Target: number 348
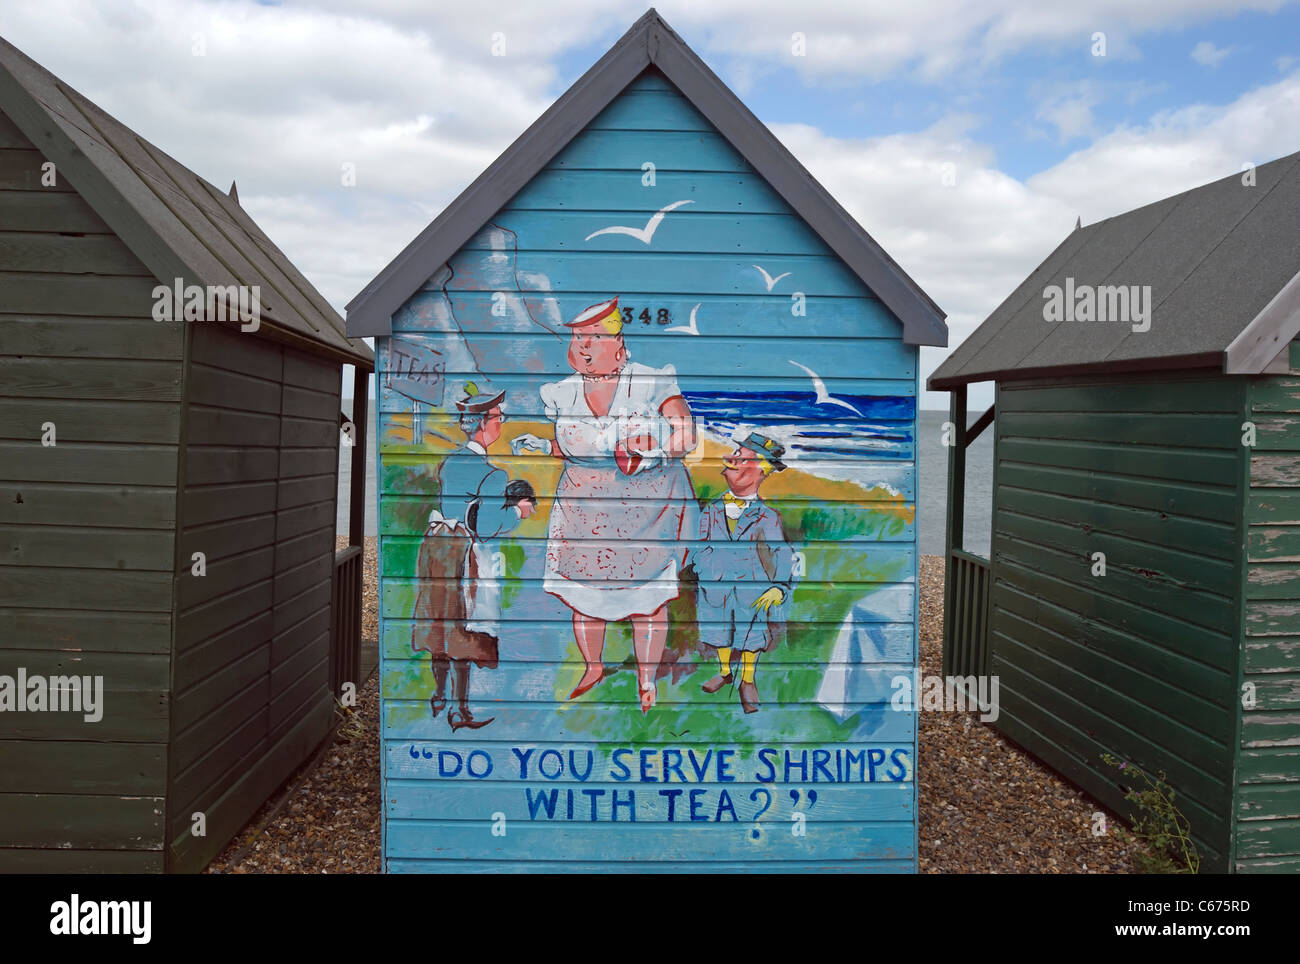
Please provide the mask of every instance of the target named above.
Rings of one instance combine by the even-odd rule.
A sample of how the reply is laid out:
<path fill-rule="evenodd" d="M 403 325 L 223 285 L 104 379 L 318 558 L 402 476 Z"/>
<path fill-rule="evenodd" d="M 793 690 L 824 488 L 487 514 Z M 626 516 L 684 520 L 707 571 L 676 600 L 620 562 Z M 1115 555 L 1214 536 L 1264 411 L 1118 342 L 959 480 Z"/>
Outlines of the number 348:
<path fill-rule="evenodd" d="M 635 306 L 623 305 L 622 310 L 622 321 L 624 326 L 629 326 L 634 324 L 638 321 L 645 325 L 657 324 L 666 326 L 672 323 L 670 310 L 662 307 L 656 309 L 649 307 L 641 308 L 639 312 Z"/>

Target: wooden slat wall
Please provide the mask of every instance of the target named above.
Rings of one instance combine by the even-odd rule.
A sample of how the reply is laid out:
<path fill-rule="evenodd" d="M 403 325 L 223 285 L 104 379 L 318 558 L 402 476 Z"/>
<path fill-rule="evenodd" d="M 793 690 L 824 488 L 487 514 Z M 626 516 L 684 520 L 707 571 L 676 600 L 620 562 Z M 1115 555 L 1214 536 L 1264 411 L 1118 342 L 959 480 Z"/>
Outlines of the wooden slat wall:
<path fill-rule="evenodd" d="M 175 870 L 197 869 L 207 862 L 324 735 L 332 709 L 326 683 L 338 434 L 339 368 L 250 335 L 206 325 L 195 328 L 191 358 L 185 485 L 182 506 L 181 559 L 188 562 L 195 551 L 206 553 L 207 575 L 179 574 L 173 760 L 167 830 Z M 204 812 L 208 822 L 206 839 L 190 834 L 193 813 Z"/>
<path fill-rule="evenodd" d="M 991 620 L 991 671 L 1001 678 L 1001 730 L 1122 815 L 1134 810 L 1117 787 L 1118 774 L 1098 759 L 1105 751 L 1154 773 L 1165 770 L 1201 849 L 1204 870 L 1226 871 L 1229 851 L 1239 614 L 1243 385 L 1223 378 L 1147 377 L 1003 384 L 999 385 L 992 554 L 995 574 Z M 1105 553 L 1106 575 L 1092 576 L 1093 553 Z"/>
<path fill-rule="evenodd" d="M 61 175 L 54 186 L 41 185 L 43 155 L 0 113 L 0 673 L 104 676 L 103 720 L 90 724 L 74 713 L 1 713 L 0 722 L 0 872 L 160 871 L 163 867 L 175 503 L 184 328 L 151 320 L 153 278 Z M 57 445 L 40 444 L 44 422 L 55 423 Z"/>
<path fill-rule="evenodd" d="M 1300 339 L 1291 348 L 1291 375 L 1251 380 L 1248 418 L 1256 425 L 1257 443 L 1250 460 L 1250 484 L 1246 506 L 1246 589 L 1243 638 L 1243 684 L 1254 684 L 1254 706 L 1241 708 L 1240 743 L 1237 762 L 1235 868 L 1239 872 L 1300 872 Z"/>
<path fill-rule="evenodd" d="M 452 259 L 451 305 L 466 335 L 459 343 L 433 284 L 393 315 L 395 337 L 443 348 L 447 403 L 420 410 L 421 439 L 462 440 L 451 401 L 471 376 L 510 391 L 506 437 L 492 447 L 491 461 L 511 476 L 538 479 L 539 512 L 501 544 L 507 568 L 499 667 L 472 670 L 471 702 L 478 717 L 495 716 L 487 729 L 450 731 L 445 713 L 430 718 L 430 658 L 411 652 L 417 557 L 429 510 L 437 505 L 437 455 L 412 436 L 412 403 L 388 385 L 384 338 L 377 345 L 382 677 L 387 871 L 391 872 L 517 870 L 589 872 L 693 867 L 704 870 L 915 870 L 915 713 L 889 711 L 890 681 L 916 663 L 915 434 L 916 348 L 901 343 L 901 326 L 788 206 L 669 84 L 651 73 L 635 82 Z M 791 454 L 793 468 L 812 474 L 856 464 L 867 479 L 854 498 L 771 479 L 762 492 L 808 560 L 808 572 L 798 581 L 785 641 L 759 659 L 760 713 L 744 716 L 731 688 L 710 698 L 699 691 L 717 663 L 695 651 L 689 586 L 670 610 L 677 668 L 660 682 L 659 703 L 643 719 L 624 660 L 630 651 L 625 622 L 608 628 L 604 662 L 618 672 L 575 704 L 565 699 L 581 672 L 567 608 L 541 591 L 548 519 L 561 467 L 549 457 L 511 454 L 508 439 L 525 423 L 545 422 L 538 389 L 572 374 L 560 347 L 545 367 L 533 355 L 555 348 L 554 337 L 522 317 L 522 289 L 533 317 L 553 326 L 616 294 L 632 312 L 623 334 L 634 362 L 674 365 L 682 392 L 812 392 L 809 378 L 791 359 L 817 370 L 833 395 L 887 397 L 895 407 L 873 429 L 894 439 L 889 453 Z M 709 818 L 713 818 L 720 786 L 731 790 L 743 822 L 703 823 L 669 818 L 655 783 L 617 782 L 608 761 L 616 745 L 661 750 L 667 745 L 700 752 L 734 747 L 745 775 L 737 785 L 710 783 Z M 806 838 L 791 834 L 792 784 L 776 783 L 764 833 L 751 822 L 764 792 L 752 754 L 762 745 L 801 751 L 837 746 L 861 753 L 869 745 L 909 760 L 905 779 L 831 786 L 820 782 Z M 512 749 L 593 752 L 596 770 L 587 783 L 555 783 L 579 800 L 576 820 L 530 818 Z M 814 696 L 847 618 L 872 620 L 854 624 L 862 647 L 836 670 L 873 680 L 876 690 L 841 724 Z M 499 766 L 491 780 L 440 777 L 431 755 L 483 749 Z M 682 198 L 693 202 L 668 214 L 648 246 L 625 236 L 584 239 L 609 224 L 643 226 L 654 211 Z M 716 500 L 726 488 L 713 451 L 688 465 L 699 497 Z M 636 813 L 610 823 L 609 792 L 636 790 Z M 823 416 L 868 432 L 863 418 L 829 406 Z M 585 788 L 603 795 L 601 821 L 591 822 Z M 793 315 L 791 294 L 807 295 L 807 315 Z M 767 288 L 754 263 L 785 277 Z M 491 830 L 496 813 L 509 815 L 505 837 Z M 560 306 L 553 318 L 541 303 L 548 290 Z M 646 161 L 656 166 L 654 187 L 642 183 Z M 699 335 L 672 332 L 696 318 Z M 502 248 L 498 225 L 517 239 Z M 497 322 L 499 301 L 512 317 Z"/>

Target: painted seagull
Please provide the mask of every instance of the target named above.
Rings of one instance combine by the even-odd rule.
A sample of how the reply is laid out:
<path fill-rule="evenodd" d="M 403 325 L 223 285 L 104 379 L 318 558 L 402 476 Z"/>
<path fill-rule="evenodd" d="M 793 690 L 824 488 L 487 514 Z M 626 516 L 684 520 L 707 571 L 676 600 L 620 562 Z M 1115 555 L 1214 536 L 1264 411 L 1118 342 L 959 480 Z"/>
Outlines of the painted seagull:
<path fill-rule="evenodd" d="M 791 364 L 803 370 L 811 378 L 816 395 L 816 404 L 831 404 L 840 406 L 853 412 L 860 417 L 862 413 L 848 403 L 833 397 L 829 394 L 823 381 L 812 369 L 790 359 Z"/>
<path fill-rule="evenodd" d="M 664 333 L 678 332 L 698 336 L 700 333 L 697 325 L 696 314 L 702 303 L 697 303 L 692 309 L 690 315 L 690 322 L 689 326 L 672 326 L 664 329 Z"/>
<path fill-rule="evenodd" d="M 687 204 L 694 203 L 690 200 L 679 200 L 664 207 L 651 216 L 643 228 L 638 228 L 627 226 L 612 226 L 598 230 L 587 236 L 584 240 L 589 241 L 597 236 L 607 234 L 622 234 L 635 238 L 648 246 L 667 213 Z"/>
<path fill-rule="evenodd" d="M 767 291 L 771 292 L 775 284 L 792 273 L 788 271 L 781 274 L 774 278 L 761 266 L 756 264 L 751 265 L 761 273 L 765 282 Z"/>

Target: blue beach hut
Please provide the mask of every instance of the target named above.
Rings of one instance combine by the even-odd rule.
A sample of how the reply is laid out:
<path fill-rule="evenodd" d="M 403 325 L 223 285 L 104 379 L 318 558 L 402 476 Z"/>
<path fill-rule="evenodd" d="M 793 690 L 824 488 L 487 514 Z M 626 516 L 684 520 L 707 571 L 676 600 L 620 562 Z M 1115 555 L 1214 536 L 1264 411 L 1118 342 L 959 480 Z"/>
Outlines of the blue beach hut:
<path fill-rule="evenodd" d="M 918 346 L 946 344 L 945 315 L 656 14 L 650 11 L 348 305 L 347 334 L 376 338 L 385 870 L 835 870 L 916 870 L 916 713 L 891 684 L 912 677 L 918 660 L 915 447 Z"/>

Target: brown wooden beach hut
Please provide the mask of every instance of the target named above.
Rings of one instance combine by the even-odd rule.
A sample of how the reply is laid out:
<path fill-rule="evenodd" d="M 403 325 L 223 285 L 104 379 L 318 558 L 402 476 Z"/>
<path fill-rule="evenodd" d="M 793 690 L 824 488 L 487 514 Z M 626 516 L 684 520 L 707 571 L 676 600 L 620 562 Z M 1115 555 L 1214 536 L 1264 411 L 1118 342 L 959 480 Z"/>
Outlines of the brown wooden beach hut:
<path fill-rule="evenodd" d="M 1101 761 L 1103 752 L 1167 777 L 1203 857 L 1202 870 L 1243 872 L 1300 870 L 1300 340 L 1300 153 L 1074 231 L 929 378 L 929 388 L 951 391 L 956 441 L 950 455 L 944 673 L 1000 677 L 1000 730 L 1123 815 L 1135 809 L 1123 799 L 1123 774 Z M 990 423 L 995 431 L 991 560 L 962 551 L 964 448 Z M 996 403 L 967 430 L 966 386 L 993 380 Z"/>
<path fill-rule="evenodd" d="M 346 338 L 340 318 L 237 203 L 121 124 L 8 44 L 0 40 L 0 871 L 183 871 L 201 869 L 329 732 L 336 705 L 331 685 L 349 679 L 342 662 L 359 631 L 360 551 L 366 383 L 374 358 L 363 343 Z M 342 369 L 357 366 L 351 549 L 335 553 Z M 164 320 L 162 293 L 176 285 L 204 293 L 200 320 Z"/>

